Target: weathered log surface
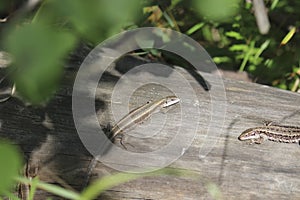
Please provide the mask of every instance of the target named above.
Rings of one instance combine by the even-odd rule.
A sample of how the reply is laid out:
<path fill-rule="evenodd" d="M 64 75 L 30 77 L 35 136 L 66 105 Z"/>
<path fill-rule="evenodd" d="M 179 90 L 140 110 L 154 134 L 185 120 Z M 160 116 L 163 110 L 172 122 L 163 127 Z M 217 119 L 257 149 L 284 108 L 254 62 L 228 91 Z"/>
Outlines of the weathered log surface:
<path fill-rule="evenodd" d="M 217 105 L 226 108 L 226 113 L 216 110 L 212 113 L 210 101 L 216 97 L 210 95 L 210 90 L 205 90 L 188 71 L 175 67 L 190 83 L 198 98 L 197 102 L 186 100 L 191 108 L 199 108 L 201 115 L 194 118 L 200 123 L 195 137 L 191 145 L 180 158 L 173 162 L 169 167 L 193 171 L 199 175 L 200 179 L 191 179 L 187 177 L 172 177 L 168 176 L 143 178 L 123 184 L 104 193 L 101 197 L 105 199 L 212 199 L 206 186 L 207 181 L 215 183 L 221 192 L 221 199 L 300 199 L 300 148 L 299 144 L 289 144 L 267 141 L 260 145 L 249 145 L 236 139 L 240 133 L 248 128 L 261 125 L 264 120 L 275 121 L 284 124 L 299 125 L 300 106 L 300 94 L 294 93 L 256 84 L 226 79 L 223 80 L 226 95 L 226 99 L 217 98 Z M 38 166 L 40 179 L 47 182 L 60 184 L 64 182 L 77 190 L 82 190 L 82 186 L 86 176 L 87 167 L 92 157 L 82 144 L 75 128 L 72 113 L 72 88 L 74 79 L 76 75 L 75 71 L 67 70 L 62 87 L 46 107 L 38 108 L 24 105 L 22 101 L 15 98 L 0 104 L 0 137 L 9 139 L 19 146 L 34 165 Z M 110 98 L 113 88 L 121 73 L 109 73 L 104 76 L 97 92 L 96 107 L 100 123 L 103 126 L 114 121 L 110 111 Z M 130 99 L 130 109 L 142 104 L 151 99 L 155 99 L 172 94 L 169 89 L 153 84 L 148 84 L 135 91 Z M 129 136 L 124 139 L 134 147 L 128 146 L 128 150 L 141 153 L 158 149 L 168 143 L 174 135 L 161 134 L 153 139 L 138 139 Z M 180 113 L 179 105 L 165 115 L 158 114 L 158 117 L 165 116 L 169 124 L 168 134 L 178 129 L 176 118 L 174 122 L 172 117 Z M 93 173 L 93 179 L 118 172 L 118 171 L 99 163 Z M 205 79 L 212 88 L 218 78 L 216 75 L 206 75 Z M 37 194 L 36 199 L 45 199 L 47 194 L 40 190 Z M 205 134 L 209 126 L 215 134 Z M 211 119 L 221 119 L 225 117 L 225 121 L 211 121 Z M 180 96 L 183 101 L 186 96 Z M 185 132 L 179 133 L 184 136 Z"/>

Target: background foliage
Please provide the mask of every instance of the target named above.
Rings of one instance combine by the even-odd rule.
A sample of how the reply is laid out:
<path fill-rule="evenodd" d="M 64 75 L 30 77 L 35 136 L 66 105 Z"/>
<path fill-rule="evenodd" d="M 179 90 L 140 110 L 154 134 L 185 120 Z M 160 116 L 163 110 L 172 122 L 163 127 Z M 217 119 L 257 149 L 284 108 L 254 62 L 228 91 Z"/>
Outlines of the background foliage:
<path fill-rule="evenodd" d="M 252 77 L 254 81 L 294 91 L 298 91 L 299 85 L 299 44 L 299 14 L 300 2 L 295 0 L 291 1 L 285 0 L 264 0 L 271 25 L 271 29 L 267 34 L 263 35 L 259 32 L 253 12 L 253 5 L 251 1 L 233 0 L 167 0 L 163 1 L 155 0 L 146 0 L 142 1 L 136 0 L 127 1 L 117 0 L 66 0 L 62 2 L 57 0 L 46 0 L 42 1 L 30 11 L 22 12 L 22 5 L 26 5 L 26 0 L 16 0 L 9 3 L 0 5 L 1 17 L 8 16 L 8 20 L 1 29 L 1 48 L 13 54 L 13 68 L 14 74 L 13 78 L 16 83 L 17 90 L 24 99 L 34 104 L 38 104 L 47 100 L 56 90 L 63 72 L 63 67 L 68 54 L 77 47 L 80 42 L 92 45 L 96 45 L 105 39 L 123 30 L 137 27 L 150 26 L 169 28 L 185 33 L 200 43 L 210 53 L 219 68 L 236 71 L 247 71 Z M 149 51 L 155 54 L 156 51 Z"/>

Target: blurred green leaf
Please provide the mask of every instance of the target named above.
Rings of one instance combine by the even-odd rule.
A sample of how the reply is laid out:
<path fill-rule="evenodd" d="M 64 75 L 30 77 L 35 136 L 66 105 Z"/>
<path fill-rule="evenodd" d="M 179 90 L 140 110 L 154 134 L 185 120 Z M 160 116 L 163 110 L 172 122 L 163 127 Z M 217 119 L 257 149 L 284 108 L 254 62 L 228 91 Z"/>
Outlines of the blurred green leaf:
<path fill-rule="evenodd" d="M 34 195 L 36 191 L 39 181 L 39 178 L 38 177 L 34 177 L 31 182 L 30 186 L 29 197 L 29 198 L 27 199 L 32 200 L 34 199 Z"/>
<path fill-rule="evenodd" d="M 207 191 L 209 192 L 209 193 L 213 198 L 214 199 L 218 200 L 222 199 L 222 194 L 219 188 L 216 184 L 212 183 L 210 183 L 206 184 Z"/>
<path fill-rule="evenodd" d="M 171 3 L 170 9 L 171 8 L 172 9 L 173 8 L 183 0 L 172 0 Z"/>
<path fill-rule="evenodd" d="M 118 33 L 123 29 L 133 24 L 139 18 L 142 13 L 141 4 L 139 0 L 132 0 L 128 1 L 120 0 L 64 0 L 63 2 L 58 0 L 47 1 L 43 8 L 43 11 L 39 12 L 39 20 L 44 21 L 52 20 L 54 24 L 62 21 L 68 24 L 69 28 L 73 29 L 73 34 L 75 34 L 97 44 L 111 36 Z"/>
<path fill-rule="evenodd" d="M 233 45 L 228 49 L 231 51 L 245 51 L 249 48 L 248 45 L 244 44 L 235 44 L 237 45 Z"/>
<path fill-rule="evenodd" d="M 201 22 L 203 23 L 198 23 L 190 28 L 191 29 L 187 29 L 189 30 L 185 32 L 187 33 L 185 34 L 190 35 L 202 28 L 205 24 L 206 23 Z"/>
<path fill-rule="evenodd" d="M 212 34 L 211 27 L 207 25 L 206 25 L 204 26 L 203 26 L 201 30 L 202 30 L 203 36 L 205 39 L 206 40 L 210 42 L 213 42 L 213 38 Z"/>
<path fill-rule="evenodd" d="M 84 199 L 94 199 L 100 194 L 104 191 L 110 188 L 135 179 L 145 176 L 145 174 L 134 174 L 120 173 L 118 174 L 112 175 L 104 177 L 103 178 L 98 180 L 93 183 L 81 194 L 81 198 Z"/>
<path fill-rule="evenodd" d="M 18 175 L 21 168 L 21 157 L 19 152 L 16 148 L 15 146 L 11 145 L 6 142 L 2 141 L 0 141 L 0 175 L 1 179 L 0 184 L 0 195 L 3 194 L 7 193 L 12 187 L 13 186 L 14 180 Z"/>
<path fill-rule="evenodd" d="M 69 190 L 66 189 L 56 185 L 52 184 L 45 183 L 38 180 L 38 178 L 36 178 L 32 181 L 26 178 L 20 177 L 16 179 L 18 181 L 25 184 L 34 184 L 34 187 L 47 191 L 58 196 L 62 197 L 66 199 L 74 199 L 78 200 L 80 199 L 80 195 L 76 192 Z"/>
<path fill-rule="evenodd" d="M 254 60 L 259 59 L 259 57 L 263 52 L 264 51 L 267 49 L 270 43 L 270 40 L 269 39 L 265 41 L 260 47 L 256 53 L 254 59 L 256 59 Z"/>
<path fill-rule="evenodd" d="M 271 6 L 271 10 L 274 10 L 276 7 L 279 1 L 280 0 L 273 0 Z"/>
<path fill-rule="evenodd" d="M 232 21 L 234 15 L 235 16 L 240 9 L 240 5 L 241 1 L 239 0 L 200 0 L 202 1 L 197 0 L 193 0 L 195 7 L 201 16 L 205 17 L 209 20 L 220 22 L 228 21 Z"/>
<path fill-rule="evenodd" d="M 139 47 L 142 49 L 152 48 L 154 46 L 154 42 L 155 42 L 153 38 L 147 37 L 146 35 L 142 34 L 136 34 L 135 39 Z"/>
<path fill-rule="evenodd" d="M 70 33 L 55 30 L 39 23 L 35 23 L 33 24 L 26 24 L 10 31 L 6 40 L 6 45 L 9 51 L 13 56 L 13 66 L 15 70 L 14 77 L 16 83 L 17 91 L 28 101 L 33 104 L 38 104 L 44 102 L 53 94 L 57 87 L 63 71 L 63 59 L 75 43 L 75 39 Z"/>
<path fill-rule="evenodd" d="M 288 33 L 283 39 L 280 44 L 282 46 L 288 43 L 294 35 L 295 34 L 297 29 L 295 28 L 297 27 L 292 27 Z"/>
<path fill-rule="evenodd" d="M 248 71 L 251 72 L 255 71 L 257 68 L 257 66 L 255 65 L 249 65 L 248 67 Z"/>
<path fill-rule="evenodd" d="M 187 176 L 196 178 L 197 174 L 187 171 L 183 171 L 176 169 L 170 169 L 166 168 L 154 172 L 148 173 L 132 174 L 134 173 L 120 173 L 112 175 L 106 176 L 92 183 L 87 189 L 83 191 L 81 195 L 81 199 L 94 199 L 100 194 L 104 191 L 108 189 L 126 182 L 134 180 L 140 178 L 144 177 L 165 175 L 182 176 L 182 177 Z"/>
<path fill-rule="evenodd" d="M 174 22 L 171 18 L 171 16 L 169 16 L 169 15 L 166 11 L 162 13 L 164 14 L 163 15 L 167 21 L 169 23 L 170 27 L 175 28 L 176 26 Z"/>
<path fill-rule="evenodd" d="M 224 63 L 229 62 L 231 61 L 230 57 L 224 56 L 222 57 L 214 57 L 213 60 L 216 64 Z"/>
<path fill-rule="evenodd" d="M 241 40 L 245 38 L 238 32 L 233 31 L 229 31 L 225 33 L 226 36 L 234 38 L 237 40 Z"/>
<path fill-rule="evenodd" d="M 251 41 L 250 45 L 246 52 L 245 51 L 245 55 L 241 64 L 240 67 L 239 71 L 244 71 L 245 67 L 246 67 L 246 63 L 247 63 L 251 56 L 252 54 L 253 56 L 254 52 L 255 41 Z"/>
<path fill-rule="evenodd" d="M 278 83 L 280 84 L 273 82 L 274 85 L 277 85 L 278 88 L 285 90 L 287 89 L 287 85 L 285 81 L 281 81 L 283 82 Z"/>

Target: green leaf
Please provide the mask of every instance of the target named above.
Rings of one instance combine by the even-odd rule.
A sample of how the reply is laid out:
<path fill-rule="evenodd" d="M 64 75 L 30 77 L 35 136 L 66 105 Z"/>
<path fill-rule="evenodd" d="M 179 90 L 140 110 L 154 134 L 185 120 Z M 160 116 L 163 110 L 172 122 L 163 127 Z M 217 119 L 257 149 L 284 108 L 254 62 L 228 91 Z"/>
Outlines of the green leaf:
<path fill-rule="evenodd" d="M 187 35 L 190 35 L 202 28 L 205 24 L 206 23 L 200 22 L 202 23 L 197 23 L 197 24 L 193 26 L 187 31 L 186 32 Z"/>
<path fill-rule="evenodd" d="M 229 31 L 228 33 L 227 31 L 225 35 L 229 37 L 235 38 L 237 40 L 243 40 L 244 38 L 240 33 L 233 31 Z"/>
<path fill-rule="evenodd" d="M 280 44 L 282 46 L 288 43 L 294 35 L 296 32 L 297 28 L 296 27 L 292 27 L 288 33 L 283 39 Z"/>
<path fill-rule="evenodd" d="M 241 65 L 240 66 L 239 71 L 244 71 L 245 68 L 248 61 L 249 61 L 250 57 L 254 52 L 255 48 L 254 49 L 255 43 L 255 41 L 251 41 L 250 44 L 250 46 L 245 55 Z"/>
<path fill-rule="evenodd" d="M 250 72 L 254 72 L 257 68 L 257 66 L 255 65 L 249 65 L 248 70 Z"/>
<path fill-rule="evenodd" d="M 62 4 L 61 0 L 54 0 L 46 2 L 49 4 L 46 4 L 43 12 L 40 12 L 40 19 L 43 21 L 49 21 L 49 16 L 53 18 L 54 22 L 59 21 L 65 20 L 72 29 L 74 33 L 96 44 L 102 41 L 115 34 L 119 33 L 122 29 L 135 22 L 139 17 L 142 13 L 141 4 L 139 0 L 132 0 L 128 1 L 120 0 L 64 0 Z"/>
<path fill-rule="evenodd" d="M 232 61 L 230 57 L 226 56 L 221 56 L 219 57 L 214 57 L 213 60 L 216 64 L 224 63 L 228 63 Z"/>
<path fill-rule="evenodd" d="M 3 194 L 7 193 L 7 191 L 11 189 L 14 183 L 15 176 L 16 178 L 21 168 L 21 157 L 19 152 L 16 148 L 15 146 L 11 145 L 6 142 L 2 141 L 0 141 L 0 175 L 1 179 L 0 184 L 0 195 Z"/>
<path fill-rule="evenodd" d="M 148 49 L 153 47 L 154 46 L 154 42 L 155 42 L 153 38 L 148 37 L 145 35 L 141 34 L 137 34 L 135 37 L 135 39 L 138 45 L 141 49 Z"/>
<path fill-rule="evenodd" d="M 164 11 L 163 14 L 164 17 L 167 21 L 171 28 L 172 26 L 172 28 L 176 27 L 176 26 L 172 19 L 166 11 Z"/>
<path fill-rule="evenodd" d="M 183 172 L 179 170 L 173 169 L 163 169 L 155 172 L 147 173 L 136 174 L 124 173 L 120 173 L 112 175 L 106 176 L 99 180 L 97 180 L 93 183 L 85 190 L 83 191 L 81 195 L 81 199 L 87 200 L 90 199 L 94 199 L 100 194 L 104 191 L 108 189 L 126 182 L 140 178 L 148 176 L 170 175 L 181 176 L 191 176 L 196 177 L 195 173 L 189 172 Z"/>
<path fill-rule="evenodd" d="M 31 182 L 29 194 L 29 200 L 33 200 L 34 199 L 34 195 L 36 191 L 38 183 L 39 183 L 39 178 L 37 177 L 35 177 Z"/>
<path fill-rule="evenodd" d="M 173 9 L 176 5 L 177 7 L 177 3 L 178 4 L 183 0 L 171 0 L 171 4 L 170 9 Z"/>
<path fill-rule="evenodd" d="M 244 44 L 235 44 L 237 45 L 233 45 L 228 49 L 231 51 L 245 51 L 249 48 L 248 45 Z"/>
<path fill-rule="evenodd" d="M 273 10 L 275 9 L 279 1 L 280 0 L 273 0 L 271 5 L 270 9 Z"/>
<path fill-rule="evenodd" d="M 81 198 L 84 199 L 93 199 L 99 195 L 101 193 L 106 190 L 110 188 L 129 181 L 132 180 L 142 177 L 144 176 L 140 174 L 134 174 L 120 173 L 118 174 L 112 175 L 104 177 L 101 179 L 96 181 L 83 192 Z"/>
<path fill-rule="evenodd" d="M 66 32 L 58 31 L 42 24 L 35 23 L 33 24 L 27 24 L 21 27 L 19 27 L 10 31 L 6 40 L 6 45 L 9 51 L 13 56 L 13 66 L 15 70 L 14 77 L 16 84 L 17 91 L 28 101 L 33 104 L 39 104 L 49 99 L 49 98 L 56 90 L 63 71 L 63 60 L 67 53 L 75 45 L 75 38 L 70 34 Z"/>
<path fill-rule="evenodd" d="M 216 184 L 212 183 L 210 183 L 206 184 L 207 191 L 209 192 L 209 193 L 213 198 L 214 199 L 218 200 L 222 199 L 222 194 L 219 188 Z"/>
<path fill-rule="evenodd" d="M 26 178 L 18 177 L 20 178 L 17 178 L 18 181 L 25 184 L 33 184 L 36 186 L 33 186 L 43 190 L 47 191 L 53 194 L 57 195 L 66 199 L 77 199 L 79 200 L 80 198 L 79 194 L 70 190 L 65 189 L 56 185 L 45 183 L 42 182 L 37 179 L 36 179 L 33 181 L 30 180 Z"/>
<path fill-rule="evenodd" d="M 269 39 L 267 40 L 262 44 L 258 50 L 255 55 L 255 59 L 258 59 L 261 54 L 262 54 L 265 49 L 267 49 L 268 45 L 269 47 L 270 41 Z"/>
<path fill-rule="evenodd" d="M 216 22 L 232 21 L 234 16 L 236 15 L 240 8 L 240 5 L 241 1 L 239 0 L 204 0 L 198 1 L 200 0 L 194 0 L 193 2 L 196 8 L 200 15 L 208 19 L 209 20 L 218 21 Z"/>

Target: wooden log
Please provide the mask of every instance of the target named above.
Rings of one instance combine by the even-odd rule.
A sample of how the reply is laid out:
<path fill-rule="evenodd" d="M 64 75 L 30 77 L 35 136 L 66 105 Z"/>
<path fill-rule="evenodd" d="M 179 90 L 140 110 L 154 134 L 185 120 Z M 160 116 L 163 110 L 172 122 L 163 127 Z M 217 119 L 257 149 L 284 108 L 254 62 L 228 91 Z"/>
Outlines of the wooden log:
<path fill-rule="evenodd" d="M 300 180 L 296 177 L 300 176 L 300 148 L 298 144 L 289 144 L 267 141 L 259 145 L 249 145 L 236 139 L 240 133 L 248 128 L 262 125 L 264 120 L 275 121 L 282 124 L 299 125 L 299 112 L 300 98 L 299 94 L 253 83 L 244 82 L 223 78 L 225 98 L 219 93 L 211 93 L 220 81 L 217 75 L 205 73 L 199 73 L 212 88 L 208 91 L 186 70 L 174 66 L 173 70 L 177 70 L 190 84 L 198 98 L 196 102 L 189 100 L 189 93 L 180 97 L 191 109 L 200 109 L 200 115 L 194 117 L 199 126 L 191 144 L 178 159 L 171 163 L 169 167 L 193 172 L 199 175 L 199 178 L 164 176 L 143 178 L 112 188 L 101 195 L 101 199 L 208 199 L 213 198 L 208 183 L 213 183 L 217 185 L 222 199 L 300 199 Z M 39 167 L 38 174 L 43 181 L 71 187 L 79 191 L 83 189 L 83 183 L 86 177 L 87 168 L 92 157 L 81 142 L 74 124 L 72 112 L 72 87 L 76 72 L 68 69 L 61 87 L 53 99 L 44 108 L 38 108 L 27 106 L 21 101 L 15 98 L 0 104 L 0 137 L 8 139 L 20 147 L 34 165 Z M 179 127 L 176 116 L 182 113 L 180 105 L 165 114 L 159 114 L 151 117 L 151 123 L 157 123 L 157 119 L 167 119 L 168 129 L 156 137 L 145 139 L 128 136 L 124 139 L 134 147 L 128 146 L 128 150 L 142 154 L 165 147 L 176 135 L 172 135 Z M 113 87 L 122 73 L 113 70 L 103 76 L 97 90 L 96 103 L 96 108 L 100 124 L 104 126 L 115 121 L 110 109 Z M 135 91 L 129 101 L 129 110 L 143 104 L 150 99 L 155 99 L 172 94 L 168 88 L 155 84 L 147 84 Z M 118 172 L 99 161 L 93 172 L 93 179 Z M 35 199 L 43 199 L 52 195 L 39 190 Z M 180 132 L 181 141 L 185 139 L 185 132 Z M 216 100 L 215 110 L 212 109 L 212 100 Z M 123 105 L 126 101 L 118 102 L 111 103 Z M 190 121 L 191 127 L 196 123 Z M 159 159 L 165 159 L 162 155 Z"/>

